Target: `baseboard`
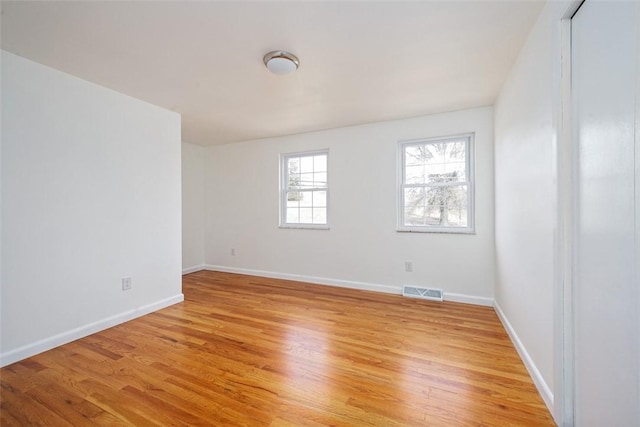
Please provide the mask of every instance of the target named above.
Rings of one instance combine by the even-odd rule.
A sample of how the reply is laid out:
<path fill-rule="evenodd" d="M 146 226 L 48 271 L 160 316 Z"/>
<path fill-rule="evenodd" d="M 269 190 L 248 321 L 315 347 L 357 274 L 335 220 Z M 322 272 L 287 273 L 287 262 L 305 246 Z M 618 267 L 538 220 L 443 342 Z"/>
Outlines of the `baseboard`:
<path fill-rule="evenodd" d="M 150 313 L 183 301 L 184 297 L 182 293 L 174 296 L 112 316 L 91 323 L 24 346 L 0 354 L 0 368 L 13 363 L 76 340 Z"/>
<path fill-rule="evenodd" d="M 494 308 L 499 318 L 508 334 L 523 362 L 542 398 L 550 412 L 553 414 L 554 410 L 554 397 L 550 388 L 543 378 L 542 375 L 538 369 L 504 313 L 497 302 L 494 303 Z"/>
<path fill-rule="evenodd" d="M 463 294 L 451 293 L 444 292 L 443 295 L 444 300 L 447 301 L 463 303 L 484 306 L 493 307 L 494 303 L 494 299 L 486 297 L 472 296 Z"/>
<path fill-rule="evenodd" d="M 267 271 L 214 265 L 205 264 L 205 269 L 207 270 L 224 272 L 264 277 L 304 282 L 323 285 L 333 286 L 356 289 L 395 294 L 400 294 L 402 290 L 398 287 L 386 285 L 336 279 L 285 273 Z"/>
<path fill-rule="evenodd" d="M 206 264 L 202 267 L 207 270 L 249 275 L 288 280 L 292 280 L 322 285 L 342 287 L 347 288 L 394 294 L 401 294 L 402 290 L 401 286 L 395 286 L 337 279 L 293 274 L 275 272 L 242 268 Z M 444 300 L 485 306 L 493 306 L 494 301 L 490 298 L 465 295 L 453 293 L 444 293 Z"/>
<path fill-rule="evenodd" d="M 200 271 L 206 268 L 204 264 L 201 264 L 197 265 L 185 268 L 182 269 L 182 273 L 183 275 L 199 271 Z"/>

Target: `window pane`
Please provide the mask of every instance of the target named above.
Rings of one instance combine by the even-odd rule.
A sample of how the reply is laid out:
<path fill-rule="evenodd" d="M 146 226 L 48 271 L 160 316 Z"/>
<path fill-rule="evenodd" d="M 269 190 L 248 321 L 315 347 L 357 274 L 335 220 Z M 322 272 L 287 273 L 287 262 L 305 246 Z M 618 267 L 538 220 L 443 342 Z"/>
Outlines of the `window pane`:
<path fill-rule="evenodd" d="M 313 203 L 312 196 L 312 192 L 306 191 L 302 191 L 304 192 L 300 192 L 300 206 L 303 207 L 311 207 Z"/>
<path fill-rule="evenodd" d="M 301 178 L 300 179 L 300 174 L 297 173 L 293 173 L 288 175 L 288 188 L 293 189 L 301 188 L 300 182 Z"/>
<path fill-rule="evenodd" d="M 326 187 L 327 185 L 327 173 L 325 172 L 317 172 L 313 174 L 314 176 L 314 186 L 315 188 L 322 187 Z"/>
<path fill-rule="evenodd" d="M 311 208 L 300 208 L 299 211 L 300 212 L 299 217 L 299 223 L 307 224 L 311 224 L 313 219 L 313 212 L 312 214 L 313 209 Z"/>
<path fill-rule="evenodd" d="M 462 141 L 448 142 L 447 145 L 448 147 L 446 153 L 447 162 L 462 161 L 466 158 L 466 140 L 460 140 Z"/>
<path fill-rule="evenodd" d="M 468 185 L 454 185 L 456 186 L 447 187 L 447 191 L 445 193 L 445 206 L 446 210 L 442 213 L 444 224 L 451 226 L 466 227 L 468 224 L 468 216 L 467 212 L 468 208 Z"/>
<path fill-rule="evenodd" d="M 467 206 L 454 205 L 448 207 L 445 213 L 444 211 L 442 215 L 446 216 L 447 224 L 450 226 L 463 227 L 467 227 Z"/>
<path fill-rule="evenodd" d="M 299 221 L 299 212 L 298 208 L 287 208 L 286 213 L 286 221 L 284 222 L 291 223 L 298 223 Z"/>
<path fill-rule="evenodd" d="M 468 190 L 467 185 L 453 185 L 448 187 L 443 187 L 442 200 L 442 205 L 451 206 L 466 206 L 468 201 Z"/>
<path fill-rule="evenodd" d="M 404 192 L 404 205 L 405 217 L 404 221 L 406 225 L 422 225 L 425 214 L 427 204 L 426 199 L 426 193 L 424 188 L 407 188 Z"/>
<path fill-rule="evenodd" d="M 457 182 L 466 181 L 466 141 L 457 141 L 434 143 L 427 143 L 405 147 L 405 183 L 413 184 L 451 182 Z"/>
<path fill-rule="evenodd" d="M 297 191 L 289 191 L 291 192 L 287 192 L 287 206 L 290 207 L 295 207 L 299 206 L 299 200 L 300 202 L 302 196 L 301 192 Z"/>
<path fill-rule="evenodd" d="M 425 171 L 425 175 L 429 176 L 437 174 L 441 174 L 444 172 L 443 168 L 443 164 L 438 163 L 434 164 L 424 165 Z"/>
<path fill-rule="evenodd" d="M 443 164 L 442 169 L 442 173 L 449 177 L 448 181 L 452 182 L 455 181 L 459 182 L 466 181 L 466 177 L 465 172 L 466 166 L 465 162 L 451 162 Z"/>
<path fill-rule="evenodd" d="M 326 172 L 327 170 L 327 156 L 328 155 L 324 154 L 322 155 L 318 155 L 314 156 L 314 171 L 317 172 Z"/>
<path fill-rule="evenodd" d="M 298 173 L 300 170 L 300 158 L 298 157 L 293 157 L 295 158 L 290 158 L 288 159 L 288 163 L 287 170 L 289 174 L 294 173 Z"/>
<path fill-rule="evenodd" d="M 421 165 L 415 165 L 407 166 L 405 170 L 405 183 L 410 184 L 425 184 L 425 169 L 424 165 L 420 164 Z"/>
<path fill-rule="evenodd" d="M 326 207 L 327 205 L 327 200 L 326 191 L 317 191 L 313 192 L 313 203 L 314 207 Z"/>
<path fill-rule="evenodd" d="M 405 146 L 405 166 L 416 165 L 423 165 L 424 163 L 419 146 L 415 146 Z"/>
<path fill-rule="evenodd" d="M 313 188 L 313 173 L 301 173 L 300 176 L 300 187 L 303 188 Z"/>
<path fill-rule="evenodd" d="M 313 156 L 306 156 L 300 158 L 300 172 L 303 173 L 311 173 L 313 172 L 314 158 Z"/>
<path fill-rule="evenodd" d="M 404 225 L 410 225 L 467 226 L 467 213 L 468 190 L 467 185 L 454 185 L 452 186 L 420 187 L 418 188 L 405 188 L 404 193 Z"/>
<path fill-rule="evenodd" d="M 316 224 L 325 224 L 327 223 L 326 216 L 326 208 L 314 208 L 313 211 L 313 223 Z"/>

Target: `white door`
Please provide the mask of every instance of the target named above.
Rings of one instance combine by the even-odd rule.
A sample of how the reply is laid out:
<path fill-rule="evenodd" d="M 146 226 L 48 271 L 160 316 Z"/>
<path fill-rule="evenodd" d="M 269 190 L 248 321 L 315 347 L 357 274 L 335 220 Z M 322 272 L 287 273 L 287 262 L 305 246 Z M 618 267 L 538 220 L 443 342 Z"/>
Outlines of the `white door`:
<path fill-rule="evenodd" d="M 640 116 L 638 112 L 640 93 L 638 72 L 639 52 L 640 2 L 598 2 L 586 0 L 572 20 L 572 108 L 577 149 L 577 195 L 575 234 L 574 332 L 575 370 L 575 422 L 577 426 L 598 426 L 639 427 L 640 423 L 640 288 L 638 279 L 640 242 L 638 234 L 640 223 L 640 153 Z"/>

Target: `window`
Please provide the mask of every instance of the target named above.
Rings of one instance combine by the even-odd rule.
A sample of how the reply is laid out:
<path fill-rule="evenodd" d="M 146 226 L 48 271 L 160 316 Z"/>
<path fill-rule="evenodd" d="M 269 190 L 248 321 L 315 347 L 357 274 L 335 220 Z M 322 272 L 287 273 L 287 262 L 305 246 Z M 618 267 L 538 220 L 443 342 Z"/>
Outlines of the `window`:
<path fill-rule="evenodd" d="M 465 135 L 416 141 L 400 142 L 399 147 L 400 170 L 399 209 L 399 231 L 474 233 L 473 210 L 473 134 Z"/>
<path fill-rule="evenodd" d="M 281 155 L 281 212 L 280 227 L 311 228 L 328 229 L 328 150 L 303 153 Z"/>

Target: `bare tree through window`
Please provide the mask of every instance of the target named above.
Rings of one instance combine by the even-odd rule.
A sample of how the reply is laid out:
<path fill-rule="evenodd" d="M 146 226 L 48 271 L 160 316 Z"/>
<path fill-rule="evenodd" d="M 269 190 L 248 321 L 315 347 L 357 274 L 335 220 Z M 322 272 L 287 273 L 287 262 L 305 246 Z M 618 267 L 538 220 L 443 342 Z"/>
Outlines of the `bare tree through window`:
<path fill-rule="evenodd" d="M 327 225 L 327 202 L 328 186 L 327 180 L 328 170 L 327 165 L 328 151 L 282 155 L 282 170 L 283 174 L 281 182 L 282 199 L 281 216 L 281 226 L 318 226 Z"/>
<path fill-rule="evenodd" d="M 469 227 L 470 182 L 469 177 L 469 149 L 470 137 L 466 136 L 459 138 L 449 138 L 441 140 L 407 143 L 402 145 L 403 170 L 402 195 L 402 225 L 410 227 Z"/>

